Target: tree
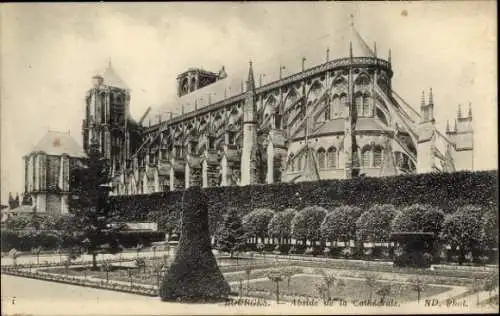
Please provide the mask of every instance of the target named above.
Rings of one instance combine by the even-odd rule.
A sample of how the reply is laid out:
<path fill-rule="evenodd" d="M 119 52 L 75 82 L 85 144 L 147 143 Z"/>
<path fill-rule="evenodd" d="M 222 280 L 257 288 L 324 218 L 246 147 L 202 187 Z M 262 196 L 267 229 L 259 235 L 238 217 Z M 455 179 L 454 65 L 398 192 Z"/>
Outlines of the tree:
<path fill-rule="evenodd" d="M 283 211 L 275 213 L 269 222 L 268 229 L 269 236 L 275 238 L 279 238 L 280 245 L 283 241 L 283 239 L 289 239 L 291 236 L 291 224 L 294 217 L 297 211 L 293 209 L 286 209 Z"/>
<path fill-rule="evenodd" d="M 367 273 L 369 274 L 365 274 L 365 284 L 369 287 L 370 291 L 370 297 L 369 295 L 370 302 L 372 299 L 372 295 L 374 290 L 377 286 L 378 285 L 377 282 L 378 277 L 377 275 L 372 273 Z"/>
<path fill-rule="evenodd" d="M 340 206 L 328 213 L 321 224 L 321 235 L 325 240 L 334 241 L 343 241 L 347 243 L 351 240 L 356 240 L 356 222 L 363 211 L 358 207 L 352 206 Z"/>
<path fill-rule="evenodd" d="M 398 211 L 393 205 L 389 204 L 379 205 L 381 204 L 375 204 L 366 211 L 362 213 L 356 222 L 356 232 L 358 240 L 362 241 L 379 242 L 388 242 L 390 238 L 391 228 L 391 224 Z"/>
<path fill-rule="evenodd" d="M 267 209 L 256 209 L 251 212 L 245 215 L 242 220 L 242 224 L 244 229 L 248 236 L 253 236 L 259 238 L 263 238 L 267 236 L 269 223 L 274 214 L 273 210 Z"/>
<path fill-rule="evenodd" d="M 160 287 L 161 275 L 165 267 L 164 263 L 156 261 L 154 261 L 152 267 L 152 269 L 156 276 L 157 280 L 157 284 L 158 288 Z"/>
<path fill-rule="evenodd" d="M 105 186 L 111 182 L 106 161 L 101 156 L 96 146 L 94 145 L 89 147 L 88 158 L 83 166 L 78 166 L 72 170 L 70 180 L 70 188 L 69 211 L 73 215 L 71 224 L 76 236 L 76 242 L 82 245 L 85 251 L 92 255 L 93 261 L 92 265 L 93 269 L 97 269 L 97 262 L 96 258 L 97 254 L 103 252 L 116 253 L 121 251 L 117 234 L 121 227 L 113 224 L 119 221 L 117 212 L 112 212 L 108 203 L 109 187 Z"/>
<path fill-rule="evenodd" d="M 112 267 L 112 266 L 109 262 L 105 261 L 101 266 L 102 271 L 104 271 L 106 275 L 106 281 L 108 284 L 109 280 L 109 272 L 111 271 Z"/>
<path fill-rule="evenodd" d="M 498 247 L 498 213 L 494 210 L 489 210 L 484 213 L 482 220 L 482 234 L 483 244 L 490 249 Z"/>
<path fill-rule="evenodd" d="M 375 293 L 381 297 L 381 302 L 384 303 L 387 296 L 391 295 L 392 289 L 392 285 L 389 283 L 385 284 L 383 284 L 378 287 Z"/>
<path fill-rule="evenodd" d="M 476 305 L 480 304 L 479 303 L 479 292 L 484 289 L 485 282 L 484 281 L 484 280 L 478 277 L 474 277 L 473 280 L 471 289 L 473 293 L 476 293 Z"/>
<path fill-rule="evenodd" d="M 305 243 L 307 240 L 314 242 L 320 239 L 321 236 L 319 230 L 322 222 L 328 210 L 318 206 L 312 206 L 310 207 L 306 207 L 300 211 L 296 213 L 292 221 L 292 236 L 297 239 L 301 240 Z"/>
<path fill-rule="evenodd" d="M 326 270 L 321 269 L 317 269 L 316 272 L 321 275 L 322 279 L 322 283 L 323 282 L 325 286 L 327 299 L 331 299 L 331 288 L 334 286 L 337 279 L 337 275 L 334 273 L 324 271 Z"/>
<path fill-rule="evenodd" d="M 301 268 L 297 267 L 285 267 L 281 272 L 281 274 L 287 282 L 287 292 L 290 293 L 290 285 L 292 277 L 297 274 L 302 273 L 303 270 Z"/>
<path fill-rule="evenodd" d="M 459 246 L 459 265 L 463 262 L 466 254 L 470 251 L 474 252 L 478 250 L 481 244 L 483 235 L 482 218 L 482 208 L 469 205 L 467 206 L 459 207 L 455 213 L 447 215 L 444 221 L 442 233 L 443 238 L 451 247 L 455 249 Z"/>
<path fill-rule="evenodd" d="M 246 274 L 247 286 L 247 295 L 249 291 L 249 284 L 251 273 L 253 270 L 253 266 L 249 265 L 248 265 L 244 268 L 245 276 Z"/>
<path fill-rule="evenodd" d="M 281 275 L 280 271 L 275 270 L 271 270 L 268 274 L 268 276 L 269 280 L 276 284 L 276 303 L 279 304 L 279 282 L 283 281 L 282 275 Z"/>
<path fill-rule="evenodd" d="M 410 285 L 411 289 L 417 292 L 417 301 L 419 304 L 421 295 L 425 288 L 425 284 L 423 280 L 417 277 L 409 280 Z"/>
<path fill-rule="evenodd" d="M 315 286 L 315 288 L 319 295 L 323 300 L 326 305 L 327 300 L 326 295 L 327 297 L 327 288 L 324 282 L 323 281 L 319 281 L 314 284 Z"/>
<path fill-rule="evenodd" d="M 485 281 L 483 285 L 483 288 L 486 292 L 487 290 L 490 298 L 491 296 L 491 292 L 492 292 L 497 288 L 499 283 L 499 279 L 498 272 L 492 272 L 494 273 L 490 273 L 485 277 Z"/>
<path fill-rule="evenodd" d="M 32 248 L 32 254 L 34 254 L 36 256 L 37 260 L 37 265 L 39 265 L 39 259 L 42 248 L 40 246 Z"/>
<path fill-rule="evenodd" d="M 220 251 L 226 252 L 230 253 L 230 257 L 233 258 L 233 254 L 238 251 L 244 249 L 246 236 L 239 216 L 236 208 L 229 208 L 225 216 L 219 232 L 218 243 L 218 247 Z"/>
<path fill-rule="evenodd" d="M 162 301 L 182 300 L 199 301 L 227 299 L 231 288 L 220 271 L 213 253 L 210 238 L 208 215 L 208 197 L 198 186 L 193 186 L 183 192 L 182 201 L 182 214 L 180 238 L 175 257 L 166 274 L 159 291 L 160 297 Z M 225 227 L 229 229 L 232 234 L 234 230 L 234 220 L 230 219 Z M 240 223 L 237 230 L 242 230 Z M 232 217 L 238 215 L 233 212 Z M 234 238 L 231 243 L 234 247 Z"/>
<path fill-rule="evenodd" d="M 145 258 L 139 257 L 138 256 L 135 260 L 135 265 L 140 273 L 141 268 L 145 274 L 146 272 L 146 263 Z"/>
<path fill-rule="evenodd" d="M 414 204 L 407 207 L 403 208 L 401 212 L 397 213 L 392 222 L 392 232 L 432 232 L 438 237 L 442 228 L 444 217 L 443 211 L 436 207 L 430 205 L 418 204 Z"/>

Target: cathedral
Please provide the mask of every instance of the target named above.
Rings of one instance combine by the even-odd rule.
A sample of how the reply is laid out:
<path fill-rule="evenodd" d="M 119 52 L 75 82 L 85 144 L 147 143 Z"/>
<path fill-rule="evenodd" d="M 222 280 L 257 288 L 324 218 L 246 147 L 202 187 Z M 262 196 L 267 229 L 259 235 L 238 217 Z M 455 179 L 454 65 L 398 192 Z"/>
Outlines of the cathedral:
<path fill-rule="evenodd" d="M 473 133 L 471 107 L 464 114 L 460 107 L 451 127 L 448 123 L 445 133 L 438 131 L 435 124 L 433 93 L 432 88 L 422 93 L 419 109 L 415 109 L 405 101 L 391 88 L 393 74 L 390 51 L 387 58 L 380 57 L 374 44 L 371 48 L 352 25 L 346 43 L 334 43 L 346 53 L 330 58 L 328 50 L 325 62 L 308 68 L 302 62 L 302 70 L 265 84 L 255 78 L 253 63 L 249 62 L 247 74 L 232 74 L 224 68 L 214 72 L 196 68 L 191 68 L 177 76 L 177 98 L 167 107 L 178 109 L 179 115 L 157 115 L 151 108 L 137 121 L 130 117 L 131 91 L 110 64 L 106 69 L 93 77 L 93 86 L 88 90 L 85 100 L 86 112 L 82 127 L 84 150 L 96 143 L 107 160 L 114 179 L 112 184 L 114 195 L 146 194 L 163 191 L 182 190 L 191 186 L 207 187 L 264 184 L 350 178 L 359 176 L 378 177 L 415 173 L 446 172 L 472 169 L 473 153 Z"/>

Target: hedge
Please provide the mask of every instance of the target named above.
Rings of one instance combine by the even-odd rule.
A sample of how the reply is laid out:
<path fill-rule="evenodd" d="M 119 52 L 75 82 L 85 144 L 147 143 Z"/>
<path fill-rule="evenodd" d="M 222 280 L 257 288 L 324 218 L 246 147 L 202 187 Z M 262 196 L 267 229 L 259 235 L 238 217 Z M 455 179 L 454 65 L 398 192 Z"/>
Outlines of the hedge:
<path fill-rule="evenodd" d="M 418 203 L 429 204 L 441 209 L 446 213 L 453 213 L 458 207 L 470 204 L 490 208 L 497 207 L 497 188 L 498 170 L 485 171 L 406 175 L 374 178 L 362 177 L 346 180 L 324 180 L 313 182 L 291 183 L 282 183 L 261 185 L 203 188 L 209 199 L 209 220 L 211 232 L 221 220 L 224 213 L 229 206 L 236 207 L 242 216 L 257 208 L 267 208 L 279 211 L 289 208 L 302 209 L 307 206 L 318 205 L 330 210 L 340 205 L 354 205 L 366 210 L 374 204 L 391 204 L 397 207 L 403 207 Z M 181 199 L 183 191 L 172 191 L 130 196 L 111 196 L 109 202 L 110 207 L 119 212 L 123 219 L 136 221 L 157 219 L 166 213 L 175 222 L 182 207 Z M 170 223 L 167 232 L 172 228 Z"/>
<path fill-rule="evenodd" d="M 61 244 L 64 249 L 73 245 L 72 240 L 61 240 L 62 236 L 53 231 L 41 231 L 37 232 L 33 231 L 24 231 L 2 230 L 1 233 L 1 248 L 4 250 L 9 250 L 14 248 L 20 251 L 29 251 L 35 247 L 41 247 L 45 250 L 56 250 Z M 142 231 L 138 232 L 132 231 L 125 231 L 121 232 L 118 232 L 118 239 L 121 245 L 126 248 L 134 247 L 141 242 L 145 246 L 151 245 L 152 243 L 165 240 L 165 233 L 158 231 Z"/>

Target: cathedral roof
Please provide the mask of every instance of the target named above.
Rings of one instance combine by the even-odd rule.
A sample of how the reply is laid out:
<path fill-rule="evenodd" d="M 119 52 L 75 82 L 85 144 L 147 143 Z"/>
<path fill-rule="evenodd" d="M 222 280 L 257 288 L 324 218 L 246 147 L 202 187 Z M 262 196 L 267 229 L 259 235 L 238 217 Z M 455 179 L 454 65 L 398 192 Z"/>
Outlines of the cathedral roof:
<path fill-rule="evenodd" d="M 199 109 L 218 102 L 242 94 L 246 89 L 246 82 L 248 78 L 248 72 L 228 69 L 226 78 L 217 81 L 204 87 L 189 93 L 180 97 L 174 96 L 162 104 L 153 108 L 143 121 L 146 126 L 151 119 L 151 124 L 157 124 L 159 120 L 157 115 L 162 114 L 162 121 L 168 119 L 166 111 L 172 110 L 177 113 L 175 116 L 180 115 L 183 107 L 184 113 L 194 112 L 195 106 Z M 281 57 L 279 61 L 273 59 L 268 61 L 256 62 L 254 66 L 256 73 L 255 79 L 256 89 L 261 86 L 260 82 L 263 78 L 262 86 L 280 79 L 280 63 L 285 67 L 282 75 L 282 79 L 301 72 L 300 63 L 296 61 L 303 56 L 307 59 L 306 70 L 325 62 L 323 54 L 320 56 L 317 51 L 296 53 L 295 50 L 293 54 L 287 53 Z M 350 48 L 352 48 L 352 57 L 375 57 L 376 53 L 366 42 L 355 27 L 356 26 L 350 25 L 334 31 L 327 40 L 327 44 L 330 48 L 330 60 L 340 59 L 350 57 Z"/>
<path fill-rule="evenodd" d="M 96 73 L 97 76 L 101 76 L 103 79 L 103 83 L 108 86 L 126 90 L 129 90 L 129 87 L 127 85 L 116 72 L 112 66 L 111 62 L 109 62 L 108 66 L 104 69 Z"/>
<path fill-rule="evenodd" d="M 67 133 L 52 131 L 48 131 L 40 141 L 36 145 L 31 151 L 31 153 L 40 151 L 45 153 L 48 155 L 57 155 L 57 156 L 65 154 L 72 157 L 82 158 L 86 156 L 81 146 Z"/>
<path fill-rule="evenodd" d="M 346 46 L 350 44 L 352 48 L 353 57 L 375 57 L 375 52 L 370 48 L 354 26 L 350 26 L 347 32 L 341 37 Z"/>

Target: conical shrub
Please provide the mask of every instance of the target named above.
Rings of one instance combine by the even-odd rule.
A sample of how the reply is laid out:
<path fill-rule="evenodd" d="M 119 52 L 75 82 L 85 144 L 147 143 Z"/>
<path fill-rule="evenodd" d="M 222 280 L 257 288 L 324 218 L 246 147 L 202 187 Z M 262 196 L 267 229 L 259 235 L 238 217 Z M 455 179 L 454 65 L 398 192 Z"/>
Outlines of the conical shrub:
<path fill-rule="evenodd" d="M 230 288 L 219 269 L 211 248 L 208 224 L 208 198 L 199 187 L 191 187 L 184 192 L 182 203 L 181 232 L 179 243 L 175 258 L 166 275 L 160 287 L 160 296 L 162 301 L 211 301 L 226 298 L 230 292 Z"/>

